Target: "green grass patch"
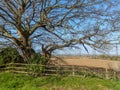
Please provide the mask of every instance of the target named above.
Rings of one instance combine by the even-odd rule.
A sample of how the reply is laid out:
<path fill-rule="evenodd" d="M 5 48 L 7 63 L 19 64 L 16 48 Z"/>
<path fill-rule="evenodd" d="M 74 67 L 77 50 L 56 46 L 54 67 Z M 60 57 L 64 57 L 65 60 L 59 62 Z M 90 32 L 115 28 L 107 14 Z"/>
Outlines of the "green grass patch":
<path fill-rule="evenodd" d="M 81 77 L 83 76 L 75 77 L 62 77 L 58 76 L 60 77 L 54 76 L 47 76 L 35 77 L 37 78 L 30 76 L 21 74 L 17 74 L 6 72 L 1 72 L 0 75 L 0 90 L 120 90 L 120 81 L 112 80 L 101 79 L 94 77 L 96 78 L 92 77 Z"/>

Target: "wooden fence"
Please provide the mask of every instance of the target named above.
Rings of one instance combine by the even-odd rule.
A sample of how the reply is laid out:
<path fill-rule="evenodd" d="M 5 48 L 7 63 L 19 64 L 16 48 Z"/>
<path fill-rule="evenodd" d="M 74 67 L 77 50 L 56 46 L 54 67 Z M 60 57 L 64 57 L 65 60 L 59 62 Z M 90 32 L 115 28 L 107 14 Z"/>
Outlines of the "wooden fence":
<path fill-rule="evenodd" d="M 11 63 L 9 64 L 1 65 L 0 68 L 0 72 L 4 71 L 7 72 L 11 72 L 24 74 L 37 75 L 50 75 L 54 76 L 52 75 L 59 76 L 57 75 L 64 76 L 78 76 L 83 75 L 84 77 L 89 76 L 104 78 L 114 78 L 112 77 L 117 78 L 115 77 L 119 78 L 120 76 L 120 72 L 116 72 L 110 69 L 100 68 L 91 67 L 81 66 L 75 66 L 67 65 L 69 66 L 60 65 L 62 66 L 58 65 L 59 66 L 51 65 L 45 65 L 31 64 L 27 64 L 15 63 Z"/>

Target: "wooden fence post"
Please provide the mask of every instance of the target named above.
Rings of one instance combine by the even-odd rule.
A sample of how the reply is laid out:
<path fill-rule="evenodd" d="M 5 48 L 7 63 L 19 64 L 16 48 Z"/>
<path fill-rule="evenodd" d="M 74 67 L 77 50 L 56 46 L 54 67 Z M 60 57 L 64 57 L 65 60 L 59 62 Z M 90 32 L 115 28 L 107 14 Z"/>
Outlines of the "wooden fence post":
<path fill-rule="evenodd" d="M 72 68 L 72 76 L 75 76 L 75 69 L 73 65 Z"/>
<path fill-rule="evenodd" d="M 118 72 L 114 71 L 114 77 L 113 75 L 114 79 L 116 79 L 117 75 L 117 73 Z"/>
<path fill-rule="evenodd" d="M 109 75 L 108 68 L 105 68 L 105 78 L 108 79 L 109 79 Z"/>

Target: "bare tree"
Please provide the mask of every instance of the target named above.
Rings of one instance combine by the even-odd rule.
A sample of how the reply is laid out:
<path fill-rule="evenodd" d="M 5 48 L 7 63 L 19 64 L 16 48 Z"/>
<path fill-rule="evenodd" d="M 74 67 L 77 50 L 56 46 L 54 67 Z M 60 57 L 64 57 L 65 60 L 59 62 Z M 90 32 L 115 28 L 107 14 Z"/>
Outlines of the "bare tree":
<path fill-rule="evenodd" d="M 1 0 L 0 3 L 0 36 L 5 39 L 0 39 L 3 40 L 9 40 L 9 42 L 11 42 L 19 49 L 21 53 L 23 58 L 27 61 L 35 52 L 33 46 L 39 46 L 36 44 L 39 44 L 41 49 L 43 53 L 46 57 L 50 57 L 52 52 L 57 49 L 60 49 L 66 47 L 71 47 L 77 44 L 81 44 L 87 50 L 85 46 L 86 44 L 92 47 L 94 47 L 98 48 L 104 43 L 107 41 L 106 34 L 109 34 L 111 31 L 110 24 L 108 21 L 108 14 L 111 9 L 112 0 L 60 0 Z"/>

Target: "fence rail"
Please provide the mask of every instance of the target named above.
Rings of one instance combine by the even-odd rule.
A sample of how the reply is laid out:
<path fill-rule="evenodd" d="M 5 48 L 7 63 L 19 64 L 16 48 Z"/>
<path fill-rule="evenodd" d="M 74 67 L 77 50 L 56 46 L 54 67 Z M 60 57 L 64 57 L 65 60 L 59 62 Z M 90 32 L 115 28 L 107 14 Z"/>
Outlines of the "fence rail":
<path fill-rule="evenodd" d="M 78 66 L 66 65 L 68 66 L 64 65 L 66 66 L 62 65 L 56 65 L 58 66 L 52 65 L 47 65 L 31 64 L 27 64 L 15 63 L 11 63 L 9 64 L 1 65 L 0 68 L 1 73 L 3 71 L 18 73 L 24 74 L 37 75 L 57 75 L 55 76 L 61 75 L 65 76 L 66 75 L 75 76 L 84 75 L 82 76 L 87 76 L 91 75 L 96 76 L 103 78 L 108 78 L 115 77 L 120 78 L 120 72 L 116 72 L 110 69 L 100 68 L 91 67 L 83 66 Z"/>

